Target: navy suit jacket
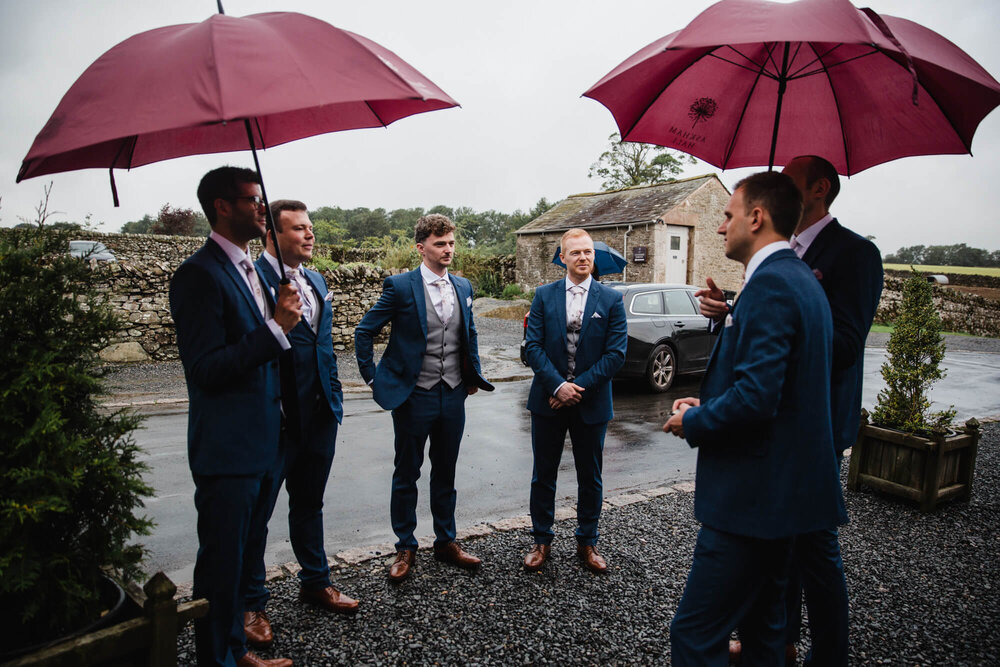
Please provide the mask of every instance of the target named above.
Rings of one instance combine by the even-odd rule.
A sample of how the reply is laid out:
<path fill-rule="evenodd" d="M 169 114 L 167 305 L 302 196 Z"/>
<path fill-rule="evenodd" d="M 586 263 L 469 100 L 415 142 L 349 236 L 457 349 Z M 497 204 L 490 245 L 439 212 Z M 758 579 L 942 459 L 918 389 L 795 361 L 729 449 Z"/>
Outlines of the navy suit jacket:
<path fill-rule="evenodd" d="M 364 316 L 355 331 L 355 352 L 361 375 L 366 383 L 372 383 L 374 400 L 384 409 L 392 410 L 403 404 L 413 391 L 419 376 L 426 347 L 427 327 L 426 300 L 421 273 L 419 267 L 412 271 L 387 277 L 384 282 L 382 294 L 376 303 Z M 460 315 L 463 362 L 462 367 L 463 380 L 468 385 L 492 391 L 494 387 L 481 375 L 477 335 L 472 312 L 473 289 L 469 280 L 448 273 L 457 295 L 455 315 Z M 388 344 L 377 366 L 373 362 L 373 340 L 386 324 L 392 322 Z"/>
<path fill-rule="evenodd" d="M 271 467 L 278 453 L 280 426 L 280 396 L 278 360 L 282 348 L 266 324 L 244 279 L 219 245 L 209 238 L 203 246 L 180 265 L 170 282 L 170 305 L 189 394 L 188 452 L 191 471 L 197 475 L 243 475 L 260 473 Z"/>
<path fill-rule="evenodd" d="M 283 399 L 286 417 L 292 415 L 295 422 L 295 434 L 301 446 L 308 450 L 332 453 L 335 446 L 336 425 L 342 422 L 343 410 L 342 388 L 338 376 L 337 361 L 332 342 L 332 304 L 325 300 L 328 291 L 324 278 L 318 273 L 301 266 L 300 271 L 313 290 L 314 301 L 320 310 L 318 326 L 315 334 L 304 318 L 287 334 L 292 347 L 282 355 L 281 363 L 290 366 Z M 264 276 L 266 286 L 275 296 L 279 288 L 280 278 L 265 258 L 261 257 L 256 262 L 259 273 Z"/>
<path fill-rule="evenodd" d="M 860 421 L 865 342 L 877 310 L 883 286 L 883 270 L 880 253 L 873 243 L 841 225 L 835 218 L 817 235 L 802 258 L 814 271 L 828 299 L 833 319 L 833 367 L 831 405 L 833 419 L 834 445 L 839 455 L 856 442 Z"/>
<path fill-rule="evenodd" d="M 701 388 L 701 406 L 686 410 L 682 424 L 689 444 L 699 447 L 694 510 L 699 521 L 718 530 L 763 539 L 775 539 L 833 527 L 847 521 L 832 437 L 830 410 L 830 376 L 832 340 L 831 311 L 811 270 L 789 248 L 770 255 L 754 273 L 731 311 L 731 324 L 723 328 L 717 340 Z"/>
<path fill-rule="evenodd" d="M 627 344 L 627 329 L 626 316 L 621 293 L 594 280 L 588 292 L 575 358 L 576 378 L 572 381 L 585 389 L 578 407 L 583 423 L 594 424 L 610 421 L 613 417 L 613 404 L 610 380 L 623 365 Z M 564 278 L 536 289 L 527 323 L 525 355 L 534 373 L 527 406 L 532 413 L 544 416 L 556 415 L 547 401 L 568 376 L 566 292 Z"/>

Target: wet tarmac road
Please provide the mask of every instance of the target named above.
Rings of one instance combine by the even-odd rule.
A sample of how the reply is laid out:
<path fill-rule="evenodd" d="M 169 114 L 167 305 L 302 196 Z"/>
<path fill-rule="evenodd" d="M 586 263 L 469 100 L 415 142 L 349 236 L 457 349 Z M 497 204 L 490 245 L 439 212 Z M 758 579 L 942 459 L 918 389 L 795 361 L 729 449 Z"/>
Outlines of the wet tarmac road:
<path fill-rule="evenodd" d="M 459 529 L 479 523 L 527 514 L 532 463 L 529 414 L 525 408 L 530 381 L 499 383 L 492 394 L 481 392 L 468 399 L 466 427 L 456 477 L 458 495 L 456 517 Z M 345 396 L 345 418 L 338 437 L 336 454 L 325 498 L 326 547 L 330 555 L 346 549 L 393 542 L 388 513 L 393 451 L 391 414 L 378 408 L 368 394 L 351 393 Z M 697 392 L 698 380 L 681 380 L 671 392 L 655 397 L 629 385 L 616 386 L 616 420 L 611 423 L 606 440 L 604 478 L 606 495 L 693 478 L 696 454 L 684 441 L 660 431 L 674 398 Z M 163 570 L 177 583 L 190 581 L 197 546 L 193 500 L 194 489 L 186 459 L 186 411 L 150 416 L 137 436 L 153 472 L 148 478 L 157 494 L 147 501 L 147 511 L 157 524 L 153 534 L 143 540 L 150 551 L 147 571 Z M 295 560 L 287 538 L 287 496 L 282 492 L 272 519 L 266 561 L 271 566 Z M 419 485 L 417 536 L 429 536 L 421 544 L 432 542 L 431 518 L 428 507 L 429 462 L 425 460 Z M 577 494 L 572 455 L 568 443 L 560 468 L 557 497 L 567 502 Z"/>
<path fill-rule="evenodd" d="M 460 530 L 479 523 L 527 514 L 531 472 L 530 421 L 525 406 L 530 381 L 499 382 L 493 395 L 481 392 L 468 399 L 466 428 L 457 470 L 457 522 Z M 394 541 L 387 515 L 393 454 L 391 417 L 362 392 L 345 395 L 345 420 L 338 437 L 337 451 L 326 495 L 325 522 L 328 553 Z M 632 384 L 615 383 L 615 420 L 610 424 L 606 442 L 604 482 L 606 496 L 693 478 L 697 453 L 684 442 L 660 431 L 674 398 L 697 394 L 699 379 L 681 379 L 668 394 L 651 395 Z M 197 546 L 192 482 L 186 459 L 186 407 L 172 413 L 152 415 L 136 435 L 152 471 L 148 478 L 157 495 L 147 501 L 147 512 L 157 523 L 154 534 L 142 540 L 152 552 L 146 566 L 149 571 L 163 570 L 178 583 L 190 581 Z M 1000 354 L 954 351 L 946 355 L 947 376 L 936 384 L 931 393 L 934 409 L 957 408 L 959 424 L 969 417 L 1000 417 Z M 282 492 L 271 523 L 267 563 L 273 565 L 294 561 L 287 537 L 287 496 Z M 870 410 L 883 383 L 879 371 L 886 354 L 882 348 L 867 348 L 863 405 Z M 557 494 L 560 504 L 570 504 L 576 493 L 572 456 L 568 443 L 561 464 Z M 425 462 L 419 485 L 417 537 L 432 535 L 427 488 L 430 462 Z"/>

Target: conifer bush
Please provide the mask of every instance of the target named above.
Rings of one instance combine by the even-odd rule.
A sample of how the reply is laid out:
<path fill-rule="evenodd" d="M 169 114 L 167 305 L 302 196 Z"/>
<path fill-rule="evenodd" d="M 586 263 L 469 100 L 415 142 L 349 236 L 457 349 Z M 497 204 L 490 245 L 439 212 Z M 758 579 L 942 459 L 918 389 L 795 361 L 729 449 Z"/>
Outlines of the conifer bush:
<path fill-rule="evenodd" d="M 152 490 L 142 480 L 145 467 L 131 434 L 141 419 L 127 411 L 102 412 L 96 402 L 103 389 L 98 353 L 122 326 L 95 286 L 103 269 L 97 264 L 67 256 L 68 236 L 35 229 L 18 229 L 0 239 L 0 356 L 0 611 L 6 649 L 32 645 L 65 634 L 97 618 L 104 605 L 98 593 L 103 572 L 110 571 L 127 581 L 138 576 L 144 548 L 131 542 L 135 536 L 148 534 L 153 523 L 137 513 Z"/>
<path fill-rule="evenodd" d="M 955 414 L 953 410 L 929 414 L 930 401 L 927 393 L 934 382 L 944 377 L 946 372 L 940 367 L 945 351 L 941 318 L 933 302 L 933 285 L 921 274 L 915 271 L 904 281 L 899 313 L 887 346 L 888 357 L 880 370 L 886 386 L 878 395 L 872 418 L 874 424 L 907 432 L 922 434 L 947 426 Z"/>

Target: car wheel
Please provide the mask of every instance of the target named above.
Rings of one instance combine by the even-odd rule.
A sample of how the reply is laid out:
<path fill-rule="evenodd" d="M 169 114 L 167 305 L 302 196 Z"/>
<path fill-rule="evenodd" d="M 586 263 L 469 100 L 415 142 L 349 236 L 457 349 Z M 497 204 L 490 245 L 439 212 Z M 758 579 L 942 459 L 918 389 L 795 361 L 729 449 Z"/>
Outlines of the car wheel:
<path fill-rule="evenodd" d="M 658 393 L 667 391 L 672 386 L 676 371 L 676 359 L 672 348 L 667 345 L 659 345 L 654 350 L 650 358 L 646 372 L 647 381 L 651 391 Z"/>

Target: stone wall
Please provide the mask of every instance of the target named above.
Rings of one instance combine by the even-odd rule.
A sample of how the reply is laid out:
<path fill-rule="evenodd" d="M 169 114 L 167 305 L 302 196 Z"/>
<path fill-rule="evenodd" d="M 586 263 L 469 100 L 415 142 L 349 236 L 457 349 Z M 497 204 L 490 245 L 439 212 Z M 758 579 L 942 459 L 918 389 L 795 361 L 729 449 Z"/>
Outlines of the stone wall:
<path fill-rule="evenodd" d="M 118 261 L 105 263 L 92 262 L 94 269 L 102 274 L 101 287 L 127 324 L 120 336 L 100 354 L 105 360 L 116 362 L 178 359 L 178 354 L 173 323 L 169 308 L 169 280 L 180 263 L 204 244 L 204 238 L 132 234 L 106 234 L 87 232 L 79 237 L 103 242 L 115 255 Z M 382 250 L 370 248 L 348 248 L 320 245 L 315 252 L 344 264 L 334 270 L 322 272 L 333 297 L 334 318 L 332 334 L 335 350 L 353 349 L 354 329 L 364 314 L 380 296 L 384 279 L 400 269 L 384 269 L 376 265 L 382 254 Z M 498 272 L 505 283 L 513 281 L 515 262 L 513 256 L 484 259 L 487 270 Z M 260 244 L 253 241 L 250 252 L 256 257 L 262 250 Z"/>
<path fill-rule="evenodd" d="M 941 286 L 935 286 L 934 302 L 942 318 L 944 330 L 978 336 L 1000 337 L 1000 302 L 973 295 L 951 290 Z M 876 323 L 892 324 L 898 316 L 902 295 L 904 279 L 887 274 L 881 299 L 875 319 Z"/>

